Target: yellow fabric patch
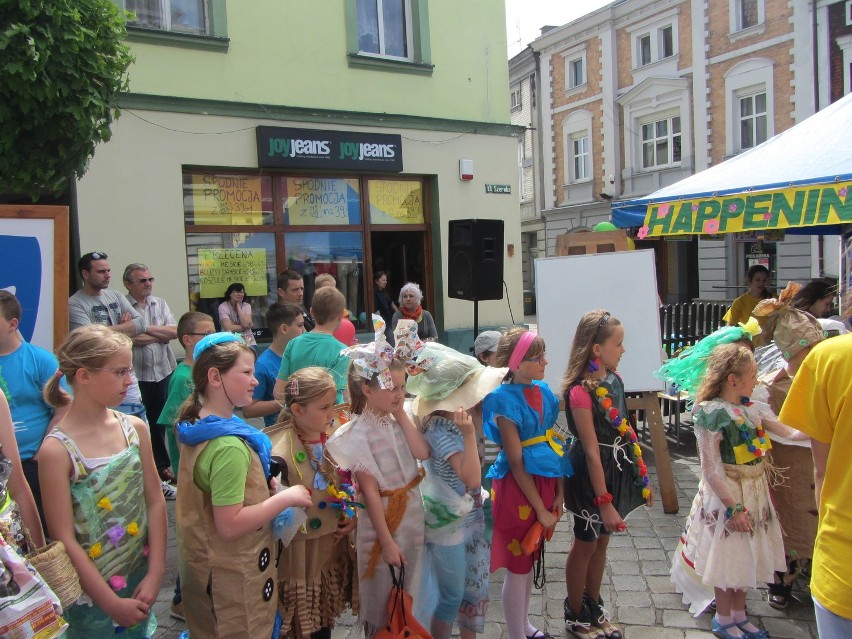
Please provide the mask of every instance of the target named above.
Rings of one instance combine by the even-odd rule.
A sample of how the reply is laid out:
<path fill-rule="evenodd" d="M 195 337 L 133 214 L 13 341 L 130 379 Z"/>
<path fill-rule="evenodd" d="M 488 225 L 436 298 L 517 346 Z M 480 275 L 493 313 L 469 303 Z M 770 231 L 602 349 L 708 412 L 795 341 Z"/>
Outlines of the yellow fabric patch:
<path fill-rule="evenodd" d="M 734 447 L 733 448 L 736 464 L 745 464 L 753 461 L 758 458 L 756 454 L 748 450 L 749 445 L 748 443 L 744 443 Z M 771 449 L 771 442 L 768 436 L 764 437 L 765 443 L 761 443 L 759 438 L 754 438 L 751 443 L 753 445 L 758 449 L 762 450 L 763 454 L 761 457 L 765 456 L 765 452 Z"/>
<path fill-rule="evenodd" d="M 527 505 L 518 506 L 518 515 L 521 520 L 524 521 L 528 520 L 532 511 L 531 506 Z"/>
<path fill-rule="evenodd" d="M 507 545 L 507 549 L 511 552 L 513 556 L 520 556 L 522 553 L 521 545 L 517 539 L 512 539 L 512 541 Z"/>

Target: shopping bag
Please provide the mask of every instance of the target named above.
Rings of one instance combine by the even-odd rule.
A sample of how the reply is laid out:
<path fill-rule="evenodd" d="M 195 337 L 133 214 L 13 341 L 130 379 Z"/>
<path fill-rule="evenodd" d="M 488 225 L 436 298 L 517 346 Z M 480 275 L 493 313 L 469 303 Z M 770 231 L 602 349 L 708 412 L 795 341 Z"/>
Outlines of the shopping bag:
<path fill-rule="evenodd" d="M 390 600 L 388 604 L 388 619 L 386 626 L 373 635 L 372 639 L 433 639 L 429 633 L 415 618 L 413 612 L 413 601 L 411 595 L 404 590 L 404 566 L 399 567 L 399 577 L 392 566 L 388 566 L 391 572 L 393 584 L 391 590 Z"/>
<path fill-rule="evenodd" d="M 541 543 L 543 537 L 549 542 L 555 530 L 555 526 L 545 531 L 541 523 L 536 520 L 521 542 L 521 549 L 524 555 L 530 555 L 537 551 Z M 553 514 L 559 516 L 558 510 L 554 509 Z"/>

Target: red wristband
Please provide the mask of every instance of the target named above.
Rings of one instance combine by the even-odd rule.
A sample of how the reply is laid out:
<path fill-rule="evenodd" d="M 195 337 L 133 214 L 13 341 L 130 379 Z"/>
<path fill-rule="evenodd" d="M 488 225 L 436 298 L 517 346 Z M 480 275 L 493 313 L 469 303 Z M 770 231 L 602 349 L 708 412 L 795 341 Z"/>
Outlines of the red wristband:
<path fill-rule="evenodd" d="M 594 505 L 599 506 L 607 503 L 611 503 L 613 501 L 613 497 L 611 493 L 607 492 L 602 495 L 595 497 L 593 501 Z"/>

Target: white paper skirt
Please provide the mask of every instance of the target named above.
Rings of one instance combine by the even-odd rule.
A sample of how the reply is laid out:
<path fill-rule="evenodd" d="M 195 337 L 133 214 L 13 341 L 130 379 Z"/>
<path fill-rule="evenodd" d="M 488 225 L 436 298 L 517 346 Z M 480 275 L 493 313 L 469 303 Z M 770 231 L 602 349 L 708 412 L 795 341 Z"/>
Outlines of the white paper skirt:
<path fill-rule="evenodd" d="M 683 600 L 693 614 L 699 615 L 714 598 L 713 588 L 743 590 L 774 582 L 774 572 L 787 570 L 781 529 L 777 516 L 770 500 L 764 462 L 754 465 L 724 465 L 727 487 L 733 499 L 747 508 L 752 530 L 746 533 L 734 532 L 726 528 L 726 506 L 704 481 L 700 483 L 673 561 L 671 577 L 677 591 L 683 594 Z"/>

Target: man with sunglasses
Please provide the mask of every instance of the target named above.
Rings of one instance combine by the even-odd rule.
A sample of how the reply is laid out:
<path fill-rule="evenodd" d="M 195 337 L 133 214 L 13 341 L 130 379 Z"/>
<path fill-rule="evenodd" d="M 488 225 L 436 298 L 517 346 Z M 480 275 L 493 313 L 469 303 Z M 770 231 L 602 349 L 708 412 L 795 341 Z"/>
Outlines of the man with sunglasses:
<path fill-rule="evenodd" d="M 152 295 L 154 279 L 146 265 L 139 263 L 131 263 L 124 269 L 123 282 L 128 291 L 127 302 L 145 319 L 147 326 L 146 331 L 133 337 L 133 367 L 138 379 L 142 398 L 151 427 L 153 454 L 161 479 L 173 483 L 175 479 L 170 466 L 170 460 L 165 441 L 165 433 L 158 421 L 168 396 L 169 383 L 177 362 L 170 346 L 171 341 L 177 339 L 177 323 L 166 301 L 162 298 Z"/>
<path fill-rule="evenodd" d="M 145 318 L 132 307 L 125 296 L 109 288 L 111 272 L 107 254 L 100 252 L 91 252 L 82 256 L 78 262 L 78 270 L 83 283 L 82 288 L 69 298 L 69 329 L 73 330 L 82 326 L 93 324 L 100 324 L 133 338 L 146 332 L 148 328 Z M 115 408 L 121 412 L 138 417 L 148 423 L 146 412 L 142 399 L 136 375 L 131 373 L 132 384 L 128 389 L 123 403 Z M 163 483 L 163 492 L 167 499 L 175 499 L 176 491 L 171 485 Z"/>

